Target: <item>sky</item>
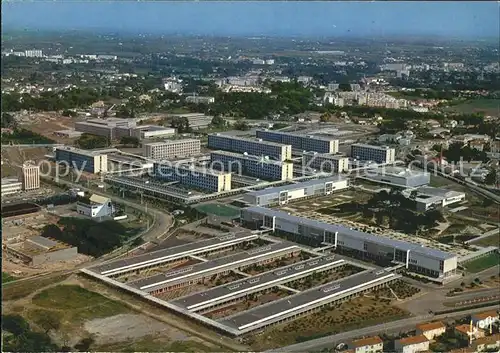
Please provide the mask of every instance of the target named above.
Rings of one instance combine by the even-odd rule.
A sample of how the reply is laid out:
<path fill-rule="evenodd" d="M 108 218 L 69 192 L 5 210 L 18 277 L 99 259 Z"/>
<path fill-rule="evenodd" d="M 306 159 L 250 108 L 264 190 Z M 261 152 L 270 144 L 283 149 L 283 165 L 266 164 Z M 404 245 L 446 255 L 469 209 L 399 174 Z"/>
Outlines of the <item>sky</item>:
<path fill-rule="evenodd" d="M 384 1 L 356 2 L 314 2 L 310 1 L 296 2 L 209 2 L 204 0 L 188 2 L 139 1 L 86 1 L 64 0 L 23 2 L 12 0 L 2 0 L 2 26 L 4 30 L 77 30 L 110 31 L 117 33 L 138 33 L 237 36 L 338 36 L 379 37 L 402 36 L 433 36 L 468 39 L 499 37 L 499 4 L 495 2 L 429 1 L 388 2 Z"/>

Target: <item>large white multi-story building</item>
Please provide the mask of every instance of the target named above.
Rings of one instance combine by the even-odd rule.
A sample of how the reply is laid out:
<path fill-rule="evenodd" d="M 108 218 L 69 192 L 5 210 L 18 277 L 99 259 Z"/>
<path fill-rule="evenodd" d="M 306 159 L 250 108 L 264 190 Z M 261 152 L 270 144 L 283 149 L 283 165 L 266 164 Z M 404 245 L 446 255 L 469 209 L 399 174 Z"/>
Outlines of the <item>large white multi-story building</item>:
<path fill-rule="evenodd" d="M 323 153 L 337 153 L 339 146 L 339 140 L 337 139 L 322 136 L 308 135 L 303 135 L 292 133 L 267 130 L 257 130 L 256 135 L 257 137 L 267 141 L 291 145 L 293 149 L 304 151 L 313 151 Z"/>
<path fill-rule="evenodd" d="M 445 278 L 456 274 L 458 257 L 454 254 L 408 242 L 389 238 L 355 230 L 348 227 L 336 224 L 330 224 L 302 217 L 292 215 L 285 212 L 257 206 L 241 209 L 241 219 L 244 225 L 254 228 L 265 227 L 279 233 L 292 234 L 303 238 L 331 244 L 338 248 L 367 257 L 389 260 L 398 263 L 404 264 L 407 269 L 414 272 L 437 278 Z"/>
<path fill-rule="evenodd" d="M 201 144 L 200 140 L 194 139 L 181 139 L 179 140 L 174 140 L 168 141 L 147 143 L 143 144 L 144 156 L 150 158 L 158 160 L 165 159 L 179 158 L 188 157 L 194 156 L 200 154 L 201 150 Z"/>
<path fill-rule="evenodd" d="M 360 144 L 359 143 L 351 145 L 351 157 L 363 161 L 373 161 L 380 164 L 387 164 L 395 162 L 395 149 L 387 146 L 378 146 L 366 144 Z"/>
<path fill-rule="evenodd" d="M 110 199 L 96 194 L 93 194 L 89 199 L 85 199 L 77 202 L 77 213 L 86 216 L 90 218 L 94 218 L 111 217 L 114 212 L 114 207 Z"/>
<path fill-rule="evenodd" d="M 328 178 L 311 180 L 294 184 L 268 188 L 249 192 L 243 196 L 243 200 L 250 205 L 261 206 L 282 205 L 297 200 L 328 195 L 336 191 L 349 188 L 349 180 L 347 179 L 336 176 Z"/>
<path fill-rule="evenodd" d="M 334 155 L 325 153 L 311 152 L 303 152 L 302 168 L 313 169 L 319 172 L 336 173 L 340 173 L 349 171 L 349 160 L 347 156 L 341 155 Z"/>
<path fill-rule="evenodd" d="M 75 122 L 75 130 L 84 133 L 108 137 L 111 140 L 119 138 L 125 136 L 130 136 L 130 129 L 136 127 L 136 122 L 132 119 L 109 118 L 107 119 L 90 119 L 86 121 L 80 122 Z"/>
<path fill-rule="evenodd" d="M 251 139 L 218 134 L 212 134 L 208 136 L 208 147 L 213 149 L 222 150 L 240 153 L 246 153 L 255 156 L 266 156 L 279 161 L 291 160 L 292 156 L 292 146 L 290 145 L 273 142 L 265 141 L 261 139 Z"/>
<path fill-rule="evenodd" d="M 374 182 L 393 185 L 408 188 L 414 188 L 429 184 L 430 180 L 430 173 L 423 171 L 400 167 L 386 166 L 378 168 L 367 169 L 363 177 L 364 178 Z"/>
<path fill-rule="evenodd" d="M 199 168 L 188 165 L 178 165 L 174 166 L 169 164 L 154 163 L 153 169 L 155 178 L 160 180 L 171 181 L 178 181 L 183 185 L 198 189 L 207 190 L 213 192 L 222 192 L 231 190 L 231 173 L 223 172 L 206 168 Z"/>
<path fill-rule="evenodd" d="M 25 57 L 43 57 L 43 51 L 41 50 L 33 49 L 31 50 L 26 50 L 25 53 Z"/>
<path fill-rule="evenodd" d="M 260 157 L 223 151 L 215 151 L 211 153 L 211 164 L 212 168 L 227 172 L 250 176 L 266 180 L 276 181 L 283 180 L 293 180 L 293 163 L 282 161 L 271 160 L 265 157 Z"/>
<path fill-rule="evenodd" d="M 56 162 L 66 164 L 70 167 L 83 171 L 96 174 L 102 172 L 107 172 L 108 168 L 107 154 L 100 151 L 92 151 L 79 149 L 67 146 L 62 147 L 57 147 L 55 151 L 55 158 Z"/>
<path fill-rule="evenodd" d="M 31 190 L 40 189 L 40 167 L 31 161 L 29 162 L 25 162 L 22 167 L 23 183 L 23 189 L 27 191 Z"/>

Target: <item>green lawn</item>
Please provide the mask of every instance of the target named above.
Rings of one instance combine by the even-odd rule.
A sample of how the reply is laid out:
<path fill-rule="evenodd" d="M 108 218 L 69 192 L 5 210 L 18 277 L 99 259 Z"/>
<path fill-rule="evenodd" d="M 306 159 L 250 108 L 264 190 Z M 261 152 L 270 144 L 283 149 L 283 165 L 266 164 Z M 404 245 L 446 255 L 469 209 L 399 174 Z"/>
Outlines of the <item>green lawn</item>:
<path fill-rule="evenodd" d="M 67 278 L 70 274 L 63 274 L 65 275 L 49 276 L 45 277 L 13 282 L 3 283 L 2 290 L 2 300 L 13 300 L 22 298 L 29 295 L 39 289 L 49 285 L 55 283 L 59 282 Z"/>
<path fill-rule="evenodd" d="M 481 257 L 477 259 L 466 263 L 464 266 L 466 270 L 472 273 L 477 273 L 494 266 L 499 265 L 500 261 L 500 256 L 498 253 L 494 253 L 489 255 Z"/>
<path fill-rule="evenodd" d="M 103 345 L 96 347 L 98 351 L 121 352 L 194 352 L 217 352 L 222 351 L 215 347 L 209 347 L 199 342 L 191 341 L 169 341 L 164 338 L 145 337 L 138 340 L 127 342 L 121 342 L 113 344 Z"/>
<path fill-rule="evenodd" d="M 240 213 L 240 210 L 236 208 L 230 206 L 219 204 L 213 203 L 209 203 L 211 204 L 204 204 L 196 207 L 196 209 L 200 212 L 212 215 L 223 217 L 227 217 L 234 218 L 239 217 Z"/>
<path fill-rule="evenodd" d="M 445 110 L 450 111 L 461 113 L 466 113 L 483 112 L 487 115 L 495 115 L 499 113 L 500 107 L 500 99 L 486 99 L 484 98 L 482 99 L 469 100 L 462 103 L 445 108 Z"/>
<path fill-rule="evenodd" d="M 2 284 L 10 282 L 16 280 L 16 278 L 5 272 L 2 272 Z"/>
<path fill-rule="evenodd" d="M 129 312 L 131 311 L 121 303 L 109 299 L 100 294 L 96 293 L 75 285 L 59 285 L 44 290 L 34 296 L 31 302 L 39 307 L 55 310 L 59 310 L 66 318 L 70 318 L 72 322 L 81 322 L 95 318 L 107 317 Z M 38 316 L 44 311 L 40 311 L 36 316 Z"/>
<path fill-rule="evenodd" d="M 497 235 L 493 235 L 473 243 L 474 245 L 483 246 L 498 246 L 500 243 L 500 234 L 495 234 Z"/>

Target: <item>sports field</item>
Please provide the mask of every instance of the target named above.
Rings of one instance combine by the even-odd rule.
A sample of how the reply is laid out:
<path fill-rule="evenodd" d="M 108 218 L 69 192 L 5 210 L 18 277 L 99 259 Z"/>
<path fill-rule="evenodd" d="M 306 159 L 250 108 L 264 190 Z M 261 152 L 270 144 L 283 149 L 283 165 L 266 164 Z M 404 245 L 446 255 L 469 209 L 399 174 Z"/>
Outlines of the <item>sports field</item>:
<path fill-rule="evenodd" d="M 194 208 L 198 211 L 204 213 L 208 215 L 216 215 L 214 216 L 233 218 L 239 217 L 241 211 L 237 208 L 221 204 L 213 203 L 209 204 L 204 204 Z"/>
<path fill-rule="evenodd" d="M 468 262 L 464 265 L 467 271 L 471 272 L 472 273 L 477 273 L 482 271 L 488 268 L 498 265 L 500 260 L 500 255 L 497 253 L 494 253 L 490 254 Z"/>

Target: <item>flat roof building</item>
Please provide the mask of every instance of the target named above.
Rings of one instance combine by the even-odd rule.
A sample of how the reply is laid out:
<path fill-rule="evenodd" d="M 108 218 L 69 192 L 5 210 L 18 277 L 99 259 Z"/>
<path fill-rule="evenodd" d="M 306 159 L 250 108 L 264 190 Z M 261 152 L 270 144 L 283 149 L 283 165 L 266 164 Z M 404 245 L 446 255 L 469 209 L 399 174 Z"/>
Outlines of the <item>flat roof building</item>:
<path fill-rule="evenodd" d="M 158 160 L 167 159 L 171 159 L 189 157 L 201 154 L 201 144 L 200 140 L 196 139 L 181 139 L 179 140 L 174 140 L 159 142 L 145 143 L 143 144 L 144 156 L 150 158 Z"/>
<path fill-rule="evenodd" d="M 210 154 L 211 161 L 210 164 L 212 168 L 230 173 L 233 173 L 250 176 L 266 180 L 274 181 L 285 180 L 293 180 L 293 163 L 284 161 L 271 160 L 265 157 L 261 157 L 222 151 L 215 151 Z"/>
<path fill-rule="evenodd" d="M 417 211 L 425 212 L 430 209 L 440 207 L 445 207 L 451 204 L 454 204 L 458 202 L 464 201 L 466 196 L 465 193 L 446 189 L 426 186 L 424 187 L 420 187 L 416 189 L 408 189 L 403 191 L 403 195 L 409 198 L 412 197 L 416 203 L 416 207 Z"/>
<path fill-rule="evenodd" d="M 221 192 L 231 190 L 231 173 L 207 168 L 196 167 L 192 165 L 173 165 L 169 163 L 165 164 L 163 163 L 155 162 L 153 166 L 153 173 L 155 178 L 159 180 L 172 181 L 178 181 L 181 185 L 211 192 Z"/>
<path fill-rule="evenodd" d="M 384 259 L 403 264 L 411 271 L 433 277 L 440 278 L 447 277 L 455 274 L 457 267 L 457 256 L 454 254 L 404 241 L 398 240 L 359 231 L 341 225 L 331 224 L 289 214 L 285 212 L 257 206 L 241 209 L 241 219 L 243 224 L 252 228 L 267 228 L 279 233 L 291 234 L 306 238 L 310 238 L 332 244 L 336 247 L 358 253 L 364 256 Z"/>
<path fill-rule="evenodd" d="M 353 349 L 354 353 L 377 353 L 383 351 L 383 340 L 378 336 L 374 336 L 370 337 L 359 339 L 353 341 L 349 344 L 349 348 Z"/>
<path fill-rule="evenodd" d="M 16 194 L 22 190 L 22 182 L 20 181 L 16 178 L 2 178 L 1 181 L 1 196 L 5 196 L 9 195 Z"/>
<path fill-rule="evenodd" d="M 90 198 L 81 200 L 77 202 L 77 213 L 86 216 L 90 218 L 97 218 L 102 219 L 103 217 L 107 218 L 112 216 L 114 212 L 114 207 L 112 203 L 110 198 L 102 196 L 95 194 L 93 194 Z"/>
<path fill-rule="evenodd" d="M 22 243 L 7 245 L 6 250 L 10 255 L 19 259 L 30 266 L 37 266 L 51 264 L 56 262 L 73 260 L 78 254 L 77 248 L 64 243 L 40 236 L 33 236 L 28 238 Z"/>
<path fill-rule="evenodd" d="M 373 161 L 380 164 L 389 164 L 395 162 L 395 149 L 387 146 L 378 146 L 358 143 L 351 145 L 351 157 L 356 159 L 364 161 Z"/>
<path fill-rule="evenodd" d="M 292 147 L 289 145 L 278 143 L 265 141 L 261 139 L 252 139 L 233 136 L 223 135 L 217 133 L 208 135 L 208 148 L 241 153 L 246 153 L 249 155 L 262 157 L 266 156 L 272 159 L 279 161 L 291 160 L 292 156 Z"/>
<path fill-rule="evenodd" d="M 273 131 L 265 129 L 267 130 L 256 130 L 256 136 L 264 140 L 279 143 L 289 144 L 294 149 L 302 151 L 313 151 L 321 153 L 337 153 L 339 146 L 339 140 L 322 136 L 307 135 L 287 132 Z"/>
<path fill-rule="evenodd" d="M 161 126 L 153 125 L 143 125 L 141 126 L 137 126 L 129 129 L 130 136 L 135 137 L 139 139 L 143 139 L 156 138 L 171 136 L 176 133 L 176 128 L 170 128 Z"/>
<path fill-rule="evenodd" d="M 313 169 L 318 172 L 337 173 L 347 172 L 349 169 L 349 158 L 343 155 L 337 155 L 324 153 L 312 152 L 305 152 L 302 156 L 302 168 Z"/>
<path fill-rule="evenodd" d="M 337 176 L 328 178 L 308 180 L 304 182 L 276 187 L 273 187 L 246 193 L 243 197 L 243 199 L 246 203 L 257 206 L 266 206 L 287 204 L 288 203 L 297 200 L 301 200 L 306 198 L 317 197 L 328 195 L 338 190 L 346 190 L 349 186 L 349 179 Z"/>
<path fill-rule="evenodd" d="M 78 170 L 96 174 L 102 172 L 107 172 L 107 168 L 108 164 L 107 159 L 107 154 L 101 151 L 85 150 L 67 146 L 62 147 L 56 147 L 55 154 L 55 159 L 57 163 L 65 163 L 70 167 Z"/>
<path fill-rule="evenodd" d="M 430 173 L 423 171 L 408 169 L 409 168 L 382 166 L 384 167 L 368 169 L 362 177 L 374 182 L 408 188 L 412 188 L 430 184 Z"/>

